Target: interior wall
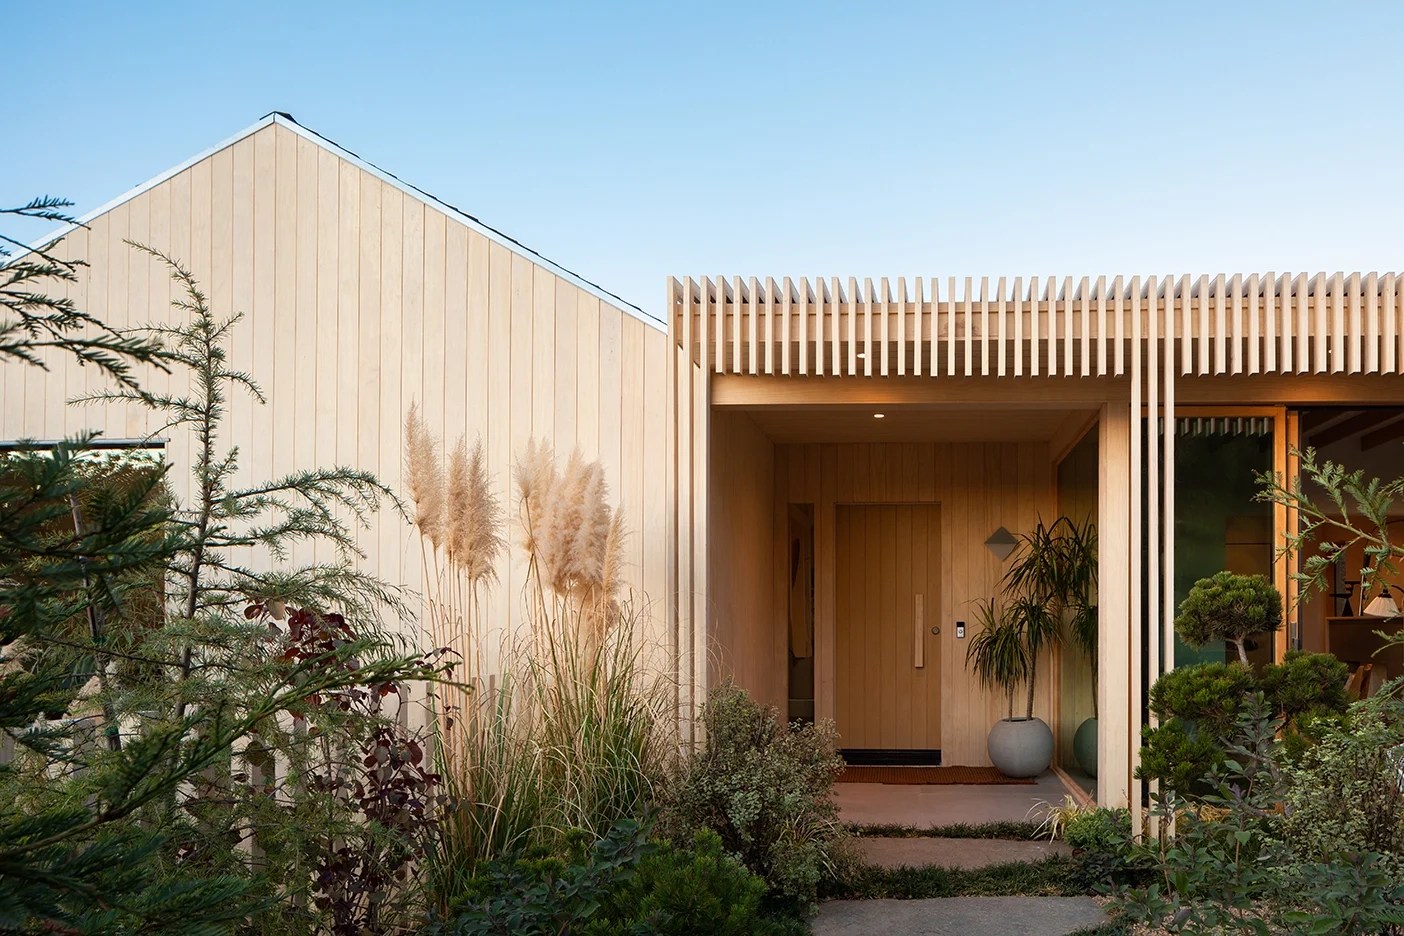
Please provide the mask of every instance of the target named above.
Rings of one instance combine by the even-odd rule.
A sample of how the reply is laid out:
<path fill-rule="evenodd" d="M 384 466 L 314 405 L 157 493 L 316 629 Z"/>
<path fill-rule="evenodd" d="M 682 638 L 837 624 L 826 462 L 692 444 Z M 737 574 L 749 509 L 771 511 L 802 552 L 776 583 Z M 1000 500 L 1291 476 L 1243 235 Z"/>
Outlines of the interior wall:
<path fill-rule="evenodd" d="M 1032 527 L 1040 514 L 1049 518 L 1057 506 L 1047 443 L 906 443 L 902 444 L 782 445 L 775 447 L 776 484 L 780 503 L 814 503 L 816 507 L 817 604 L 816 689 L 819 718 L 834 718 L 835 506 L 842 503 L 941 503 L 941 599 L 938 618 L 930 623 L 941 625 L 942 760 L 948 765 L 987 765 L 986 738 L 991 725 L 1006 714 L 1001 697 L 983 692 L 965 666 L 966 647 L 974 635 L 973 602 L 994 595 L 1006 567 L 983 544 L 1000 525 L 1017 534 Z M 1053 675 L 1046 658 L 1040 666 L 1034 713 L 1050 721 Z M 956 621 L 968 623 L 965 639 L 956 638 Z M 777 510 L 776 530 L 783 534 Z"/>
<path fill-rule="evenodd" d="M 783 610 L 777 613 L 777 593 L 784 595 L 773 572 L 776 547 L 775 446 L 745 412 L 718 410 L 711 417 L 708 517 L 708 556 L 709 686 L 731 678 L 761 702 L 787 711 L 786 626 Z M 784 543 L 786 533 L 781 529 L 777 541 Z"/>
<path fill-rule="evenodd" d="M 218 316 L 243 315 L 229 338 L 230 367 L 249 372 L 268 398 L 265 406 L 233 390 L 221 442 L 240 449 L 239 487 L 315 467 L 345 466 L 366 470 L 405 498 L 403 424 L 410 402 L 417 402 L 430 429 L 445 442 L 483 440 L 494 485 L 508 510 L 510 551 L 486 600 L 487 614 L 495 621 L 521 620 L 524 571 L 512 483 L 513 462 L 531 436 L 552 442 L 563 460 L 574 448 L 604 464 L 613 501 L 622 507 L 628 528 L 624 576 L 635 597 L 649 608 L 655 643 L 666 646 L 662 608 L 670 540 L 667 524 L 666 333 L 656 328 L 288 127 L 274 123 L 257 130 L 87 222 L 62 239 L 53 251 L 61 258 L 85 262 L 65 291 L 78 307 L 117 329 L 173 321 L 174 286 L 162 265 L 123 242 L 128 239 L 164 251 L 190 268 Z M 67 400 L 105 387 L 97 370 L 51 354 L 49 371 L 10 364 L 0 370 L 0 439 L 55 439 L 84 430 L 99 430 L 108 438 L 139 438 L 156 431 L 169 438 L 170 479 L 182 501 L 190 499 L 190 433 L 159 430 L 162 421 L 143 408 L 125 405 L 67 406 Z M 422 553 L 409 525 L 388 509 L 357 535 L 365 567 L 395 586 L 419 589 Z M 141 369 L 141 384 L 158 393 L 183 393 L 189 375 Z M 333 558 L 299 543 L 290 558 L 297 563 Z"/>
<path fill-rule="evenodd" d="M 1074 733 L 1083 720 L 1092 716 L 1094 711 L 1093 696 L 1094 685 L 1091 661 L 1070 644 L 1059 652 L 1058 740 L 1057 763 L 1064 765 L 1076 765 L 1073 750 Z M 1080 524 L 1086 522 L 1096 523 L 1098 519 L 1098 490 L 1099 476 L 1098 435 L 1095 429 L 1089 431 L 1057 466 L 1057 498 L 1059 515 L 1066 516 Z"/>

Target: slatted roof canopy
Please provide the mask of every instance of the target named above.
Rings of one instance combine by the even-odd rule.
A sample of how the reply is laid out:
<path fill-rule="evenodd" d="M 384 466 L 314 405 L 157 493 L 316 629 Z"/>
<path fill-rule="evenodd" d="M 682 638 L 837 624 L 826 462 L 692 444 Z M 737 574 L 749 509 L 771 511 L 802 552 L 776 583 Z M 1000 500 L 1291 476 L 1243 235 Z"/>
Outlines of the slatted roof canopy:
<path fill-rule="evenodd" d="M 710 277 L 669 280 L 670 327 L 677 345 L 688 349 L 694 362 L 717 374 L 844 376 L 1119 376 L 1129 373 L 1129 350 L 1150 337 L 1176 345 L 1182 375 L 1344 373 L 1395 374 L 1404 366 L 1404 277 L 1396 273 L 1266 273 L 1250 274 L 1048 277 L 805 278 Z"/>

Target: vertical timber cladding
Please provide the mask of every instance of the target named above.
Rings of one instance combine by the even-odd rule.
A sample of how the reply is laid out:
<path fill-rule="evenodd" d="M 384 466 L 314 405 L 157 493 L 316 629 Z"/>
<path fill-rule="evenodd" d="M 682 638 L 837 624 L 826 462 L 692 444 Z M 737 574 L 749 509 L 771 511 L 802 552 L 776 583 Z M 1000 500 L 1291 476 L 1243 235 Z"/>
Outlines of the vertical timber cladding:
<path fill-rule="evenodd" d="M 484 441 L 494 483 L 516 524 L 511 468 L 521 443 L 531 435 L 551 440 L 563 458 L 574 448 L 605 463 L 613 497 L 627 517 L 626 578 L 650 612 L 657 642 L 664 643 L 666 584 L 668 415 L 664 397 L 667 339 L 661 325 L 632 310 L 281 117 L 269 117 L 240 135 L 94 214 L 62 238 L 55 253 L 88 264 L 62 293 L 108 325 L 125 328 L 172 320 L 170 279 L 157 263 L 122 242 L 128 238 L 167 252 L 192 269 L 218 315 L 243 314 L 231 337 L 231 364 L 250 371 L 269 399 L 264 407 L 232 395 L 226 440 L 239 448 L 245 466 L 238 484 L 317 466 L 345 465 L 368 470 L 403 495 L 402 420 L 411 401 L 418 402 L 432 431 L 451 446 L 460 434 Z M 110 438 L 139 438 L 157 427 L 142 409 L 127 406 L 71 407 L 65 401 L 101 388 L 95 371 L 50 355 L 50 371 L 10 365 L 0 369 L 0 439 L 51 439 L 93 428 Z M 367 566 L 392 583 L 419 589 L 420 551 L 408 526 L 386 511 L 358 538 Z M 490 614 L 504 622 L 518 610 L 524 569 L 514 557 L 489 596 Z M 183 501 L 189 498 L 190 440 L 174 432 L 168 445 L 172 482 Z M 145 372 L 139 378 L 155 390 L 180 392 L 186 375 Z M 293 560 L 312 560 L 312 549 L 300 549 Z"/>

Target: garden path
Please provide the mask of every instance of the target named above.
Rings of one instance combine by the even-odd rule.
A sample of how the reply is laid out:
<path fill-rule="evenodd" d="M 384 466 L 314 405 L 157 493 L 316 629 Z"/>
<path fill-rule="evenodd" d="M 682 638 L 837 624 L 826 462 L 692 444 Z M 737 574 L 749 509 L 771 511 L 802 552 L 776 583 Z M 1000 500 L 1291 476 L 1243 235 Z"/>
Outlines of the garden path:
<path fill-rule="evenodd" d="M 859 837 L 855 844 L 864 863 L 887 869 L 935 865 L 945 867 L 972 869 L 1013 862 L 1036 862 L 1055 855 L 1070 855 L 1071 851 L 1065 843 L 1045 840 L 1033 841 L 923 837 Z"/>
<path fill-rule="evenodd" d="M 894 824 L 922 827 L 943 826 L 957 823 L 974 824 L 1007 821 L 1041 820 L 1041 803 L 1060 804 L 1069 791 L 1060 778 L 1050 771 L 1039 777 L 1034 784 L 942 785 L 905 785 L 838 782 L 835 786 L 835 798 L 843 821 L 860 825 Z"/>
<path fill-rule="evenodd" d="M 907 900 L 832 901 L 821 904 L 813 926 L 814 936 L 869 936 L 876 933 L 885 936 L 1064 936 L 1100 926 L 1109 921 L 1101 909 L 1090 897 L 960 897 L 950 898 Z"/>

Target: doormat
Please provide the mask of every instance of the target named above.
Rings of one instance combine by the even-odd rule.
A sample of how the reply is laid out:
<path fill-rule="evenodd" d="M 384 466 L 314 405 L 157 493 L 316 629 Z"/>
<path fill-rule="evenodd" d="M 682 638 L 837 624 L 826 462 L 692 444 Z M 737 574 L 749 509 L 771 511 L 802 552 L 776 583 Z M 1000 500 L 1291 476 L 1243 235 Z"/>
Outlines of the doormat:
<path fill-rule="evenodd" d="M 1035 783 L 1035 779 L 1019 779 L 1006 777 L 993 767 L 942 766 L 938 767 L 849 765 L 838 778 L 839 783 L 874 783 L 896 785 L 1031 785 Z"/>

